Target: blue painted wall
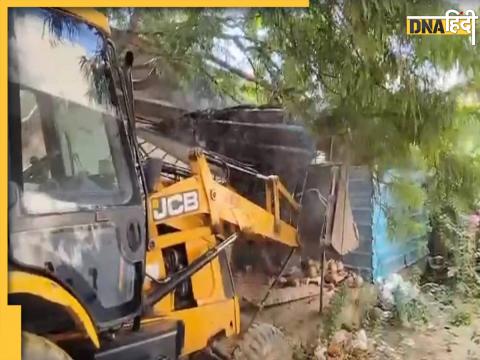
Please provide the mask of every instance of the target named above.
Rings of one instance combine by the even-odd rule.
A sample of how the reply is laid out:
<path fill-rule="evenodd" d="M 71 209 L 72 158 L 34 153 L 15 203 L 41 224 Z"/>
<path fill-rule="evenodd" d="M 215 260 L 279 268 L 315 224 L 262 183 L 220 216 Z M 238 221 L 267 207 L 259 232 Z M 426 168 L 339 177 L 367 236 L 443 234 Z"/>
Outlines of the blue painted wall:
<path fill-rule="evenodd" d="M 344 257 L 344 263 L 349 267 L 359 271 L 364 276 L 372 280 L 387 276 L 411 265 L 426 255 L 426 249 L 419 245 L 426 242 L 421 239 L 427 237 L 426 232 L 422 237 L 403 239 L 399 241 L 390 237 L 388 230 L 387 217 L 381 205 L 382 204 L 394 205 L 384 185 L 376 185 L 369 169 L 365 166 L 351 167 L 349 174 L 349 189 L 353 215 L 359 231 L 360 245 L 356 250 Z"/>

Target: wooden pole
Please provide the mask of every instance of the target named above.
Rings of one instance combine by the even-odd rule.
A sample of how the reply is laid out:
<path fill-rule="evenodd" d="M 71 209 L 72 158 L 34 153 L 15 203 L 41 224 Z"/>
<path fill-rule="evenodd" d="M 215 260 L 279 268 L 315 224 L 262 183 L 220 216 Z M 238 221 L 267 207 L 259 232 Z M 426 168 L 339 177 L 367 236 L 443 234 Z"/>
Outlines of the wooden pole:
<path fill-rule="evenodd" d="M 323 297 L 324 289 L 324 283 L 325 263 L 325 256 L 326 258 L 325 250 L 325 246 L 323 246 L 322 253 L 321 266 L 321 270 L 320 293 L 320 305 L 319 312 L 321 316 L 323 313 L 323 303 L 324 295 Z"/>

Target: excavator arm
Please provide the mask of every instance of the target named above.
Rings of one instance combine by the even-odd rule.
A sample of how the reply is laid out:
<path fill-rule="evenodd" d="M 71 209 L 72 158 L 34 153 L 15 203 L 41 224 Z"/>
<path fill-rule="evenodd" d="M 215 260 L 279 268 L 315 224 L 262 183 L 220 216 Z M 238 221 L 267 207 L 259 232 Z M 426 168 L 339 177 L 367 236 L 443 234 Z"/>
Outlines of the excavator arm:
<path fill-rule="evenodd" d="M 281 219 L 280 204 L 287 204 L 292 218 L 296 218 L 300 209 L 300 206 L 282 184 L 277 176 L 261 176 L 265 183 L 266 203 L 265 208 L 240 195 L 234 190 L 216 181 L 209 167 L 207 160 L 201 150 L 193 150 L 190 155 L 191 177 L 166 186 L 159 183 L 158 191 L 151 195 L 150 200 L 152 222 L 157 226 L 163 224 L 177 229 L 184 230 L 200 225 L 212 227 L 214 235 L 222 236 L 227 233 L 234 231 L 246 234 L 250 237 L 280 242 L 290 247 L 299 247 L 299 241 L 296 226 Z"/>

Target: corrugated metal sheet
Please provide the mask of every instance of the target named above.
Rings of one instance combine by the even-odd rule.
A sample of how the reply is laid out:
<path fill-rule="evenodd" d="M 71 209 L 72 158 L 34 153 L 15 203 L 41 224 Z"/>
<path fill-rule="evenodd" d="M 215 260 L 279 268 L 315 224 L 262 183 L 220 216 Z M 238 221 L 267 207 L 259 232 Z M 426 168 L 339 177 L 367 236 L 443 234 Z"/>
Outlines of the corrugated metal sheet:
<path fill-rule="evenodd" d="M 391 274 L 399 271 L 413 264 L 426 255 L 426 249 L 419 246 L 423 237 L 427 237 L 426 233 L 421 236 L 406 238 L 408 239 L 396 239 L 391 237 L 388 231 L 388 221 L 384 210 L 381 204 L 392 206 L 396 205 L 383 184 L 379 184 L 376 188 L 372 203 L 373 209 L 373 221 L 372 225 L 373 241 L 373 256 L 372 260 L 373 266 L 373 279 L 384 278 Z"/>
<path fill-rule="evenodd" d="M 371 173 L 367 167 L 358 166 L 349 168 L 349 191 L 353 215 L 355 221 L 358 229 L 360 246 L 351 253 L 345 256 L 343 260 L 346 265 L 359 271 L 365 277 L 371 279 L 373 270 L 372 269 L 372 208 L 373 186 Z"/>
<path fill-rule="evenodd" d="M 384 186 L 375 184 L 372 173 L 367 166 L 357 166 L 349 168 L 349 192 L 353 215 L 358 228 L 360 245 L 357 249 L 342 258 L 346 266 L 359 272 L 367 279 L 374 280 L 396 272 L 414 263 L 425 255 L 425 251 L 420 248 L 418 238 L 404 239 L 400 241 L 391 238 L 388 229 L 387 216 L 381 204 L 394 205 Z M 308 187 L 318 186 L 321 192 L 325 194 L 326 188 L 324 182 L 329 182 L 328 167 L 313 165 L 309 173 Z"/>

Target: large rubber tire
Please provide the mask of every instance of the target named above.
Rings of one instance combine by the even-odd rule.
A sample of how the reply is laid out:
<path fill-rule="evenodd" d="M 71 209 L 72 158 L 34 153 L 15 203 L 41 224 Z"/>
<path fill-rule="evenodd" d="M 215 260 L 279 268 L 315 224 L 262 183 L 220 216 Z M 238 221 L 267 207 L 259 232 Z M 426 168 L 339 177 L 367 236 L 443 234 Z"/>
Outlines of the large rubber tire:
<path fill-rule="evenodd" d="M 54 343 L 43 337 L 26 332 L 22 332 L 22 360 L 72 360 L 72 358 L 63 350 Z"/>
<path fill-rule="evenodd" d="M 291 347 L 283 333 L 273 325 L 263 323 L 261 324 L 253 324 L 244 336 L 239 342 L 233 354 L 233 360 L 293 360 L 293 352 Z"/>

